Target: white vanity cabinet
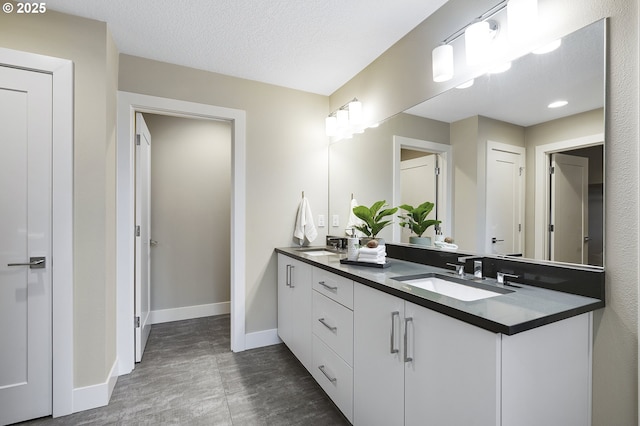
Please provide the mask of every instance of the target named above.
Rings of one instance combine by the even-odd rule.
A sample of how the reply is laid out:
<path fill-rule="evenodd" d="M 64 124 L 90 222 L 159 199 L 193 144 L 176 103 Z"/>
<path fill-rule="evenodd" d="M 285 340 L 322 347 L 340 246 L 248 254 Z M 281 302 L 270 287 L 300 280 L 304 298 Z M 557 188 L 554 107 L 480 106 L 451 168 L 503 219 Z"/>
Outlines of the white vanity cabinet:
<path fill-rule="evenodd" d="M 313 343 L 313 366 L 311 374 L 348 420 L 353 422 L 353 313 L 352 309 L 354 281 L 315 267 L 312 269 L 313 291 L 313 313 L 312 317 Z"/>
<path fill-rule="evenodd" d="M 362 425 L 495 425 L 510 426 L 537 425 L 580 426 L 590 424 L 591 313 L 584 314 L 509 336 L 485 330 L 355 282 L 354 291 L 354 406 L 353 425 Z"/>
<path fill-rule="evenodd" d="M 312 266 L 282 254 L 278 254 L 278 335 L 305 367 L 311 372 L 313 363 L 312 344 L 312 325 L 311 321 L 312 303 Z"/>
<path fill-rule="evenodd" d="M 473 326 L 366 286 L 356 283 L 354 289 L 354 425 L 495 425 L 499 424 L 499 395 L 497 382 L 500 335 Z"/>

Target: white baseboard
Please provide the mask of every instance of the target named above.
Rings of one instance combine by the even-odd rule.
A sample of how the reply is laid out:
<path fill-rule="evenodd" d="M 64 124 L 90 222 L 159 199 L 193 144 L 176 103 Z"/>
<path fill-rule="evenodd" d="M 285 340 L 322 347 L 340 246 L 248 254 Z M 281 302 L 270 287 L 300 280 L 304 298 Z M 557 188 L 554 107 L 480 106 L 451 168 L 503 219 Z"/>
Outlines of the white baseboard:
<path fill-rule="evenodd" d="M 73 413 L 83 411 L 108 405 L 110 399 L 118 378 L 118 359 L 116 359 L 113 364 L 108 377 L 105 382 L 94 385 L 78 388 L 74 388 L 73 393 Z"/>
<path fill-rule="evenodd" d="M 211 316 L 231 313 L 230 312 L 230 302 L 223 302 L 217 303 L 183 307 L 170 309 L 156 310 L 150 312 L 150 323 L 155 324 Z"/>
<path fill-rule="evenodd" d="M 267 330 L 245 334 L 245 350 L 257 348 L 282 343 L 282 341 L 279 337 L 277 333 L 277 329 L 271 329 Z"/>

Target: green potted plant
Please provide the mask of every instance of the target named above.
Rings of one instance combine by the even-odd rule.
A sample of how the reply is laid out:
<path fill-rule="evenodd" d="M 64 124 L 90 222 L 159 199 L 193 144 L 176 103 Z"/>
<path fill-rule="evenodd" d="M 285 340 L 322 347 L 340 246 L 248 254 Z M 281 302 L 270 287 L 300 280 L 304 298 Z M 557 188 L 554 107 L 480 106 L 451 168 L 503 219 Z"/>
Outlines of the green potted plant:
<path fill-rule="evenodd" d="M 381 210 L 386 204 L 385 199 L 374 203 L 371 207 L 361 206 L 357 206 L 353 208 L 353 214 L 364 222 L 360 225 L 356 225 L 355 228 L 371 239 L 376 239 L 377 234 L 385 227 L 391 224 L 392 220 L 384 220 L 387 216 L 391 216 L 397 212 L 398 208 L 396 207 Z"/>
<path fill-rule="evenodd" d="M 427 217 L 434 207 L 434 203 L 427 201 L 414 208 L 413 206 L 406 204 L 401 205 L 399 208 L 407 213 L 398 216 L 401 220 L 399 226 L 409 228 L 409 230 L 416 235 L 410 237 L 410 243 L 431 246 L 431 237 L 422 237 L 423 233 L 430 227 L 442 223 L 439 220 L 427 219 Z"/>

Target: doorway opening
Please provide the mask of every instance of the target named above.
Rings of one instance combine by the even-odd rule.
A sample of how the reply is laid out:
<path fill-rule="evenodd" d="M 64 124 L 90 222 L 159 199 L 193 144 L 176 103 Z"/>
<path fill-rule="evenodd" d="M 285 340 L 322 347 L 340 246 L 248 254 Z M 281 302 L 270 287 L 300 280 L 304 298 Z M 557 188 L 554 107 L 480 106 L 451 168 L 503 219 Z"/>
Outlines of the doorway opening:
<path fill-rule="evenodd" d="M 604 134 L 600 133 L 579 138 L 542 145 L 536 147 L 535 168 L 535 258 L 593 265 L 604 267 Z M 573 184 L 568 180 L 564 189 L 572 187 L 571 196 L 563 195 L 556 197 L 565 203 L 570 199 L 574 200 L 573 204 L 554 205 L 552 209 L 554 193 L 551 189 L 553 183 L 551 175 L 560 169 L 552 169 L 559 155 L 575 159 L 583 159 L 582 164 L 589 164 L 586 170 L 583 165 L 569 165 L 570 170 L 565 174 L 565 178 L 572 176 L 577 179 L 579 174 L 583 179 L 578 183 Z M 566 241 L 567 237 L 558 238 L 558 222 L 565 219 L 565 223 L 580 224 L 580 231 L 574 232 L 578 241 L 574 244 L 572 257 L 563 257 L 564 255 L 552 248 L 553 240 Z M 566 212 L 563 217 L 552 217 L 557 212 Z M 576 257 L 579 250 L 580 260 Z"/>
<path fill-rule="evenodd" d="M 451 146 L 428 141 L 393 135 L 393 205 L 409 204 L 415 207 L 428 200 L 436 205 L 428 217 L 442 221 L 437 228 L 445 235 L 453 235 L 452 210 L 451 183 L 452 163 Z M 398 226 L 393 226 L 393 242 L 408 242 L 408 234 L 404 234 L 405 229 Z M 435 227 L 429 229 L 423 236 L 434 236 Z M 416 178 L 421 182 L 415 182 Z"/>
<path fill-rule="evenodd" d="M 117 335 L 118 341 L 119 375 L 128 374 L 134 369 L 134 299 L 133 295 L 134 283 L 134 245 L 131 236 L 135 229 L 134 204 L 134 146 L 135 113 L 140 112 L 178 117 L 227 121 L 231 128 L 231 187 L 230 196 L 231 202 L 229 251 L 230 255 L 230 272 L 231 350 L 237 352 L 245 350 L 245 228 L 246 160 L 246 116 L 245 111 L 126 92 L 118 92 L 118 175 L 117 198 L 118 206 L 117 241 L 118 315 Z"/>
<path fill-rule="evenodd" d="M 146 123 L 150 137 L 150 219 L 149 234 L 141 244 L 145 253 L 149 253 L 149 290 L 148 299 L 149 325 L 230 313 L 230 254 L 229 250 L 231 197 L 231 124 L 225 120 L 200 119 L 144 113 L 136 116 Z M 136 362 L 142 357 L 136 354 Z"/>

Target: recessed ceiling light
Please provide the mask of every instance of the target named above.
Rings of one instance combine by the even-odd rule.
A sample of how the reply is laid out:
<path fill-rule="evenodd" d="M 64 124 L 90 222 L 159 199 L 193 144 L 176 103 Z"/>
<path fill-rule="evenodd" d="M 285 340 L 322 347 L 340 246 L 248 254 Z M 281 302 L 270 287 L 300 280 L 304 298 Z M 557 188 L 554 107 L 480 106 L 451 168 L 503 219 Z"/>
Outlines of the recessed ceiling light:
<path fill-rule="evenodd" d="M 537 49 L 533 50 L 534 55 L 535 54 L 543 54 L 551 52 L 555 50 L 561 46 L 561 39 L 557 39 L 552 42 Z"/>
<path fill-rule="evenodd" d="M 548 108 L 559 108 L 567 105 L 568 103 L 568 101 L 564 100 L 559 100 L 553 102 L 548 105 Z"/>

